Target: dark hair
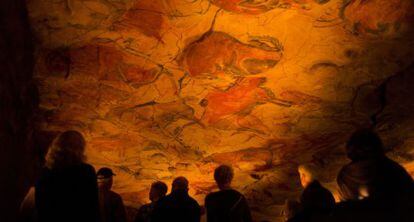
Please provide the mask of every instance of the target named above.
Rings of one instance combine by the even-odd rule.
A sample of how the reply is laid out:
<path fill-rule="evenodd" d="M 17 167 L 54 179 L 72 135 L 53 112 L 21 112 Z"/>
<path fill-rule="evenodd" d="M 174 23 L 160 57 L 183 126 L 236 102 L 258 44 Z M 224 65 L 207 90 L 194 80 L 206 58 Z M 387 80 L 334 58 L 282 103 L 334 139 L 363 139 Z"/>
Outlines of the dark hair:
<path fill-rule="evenodd" d="M 157 181 L 151 184 L 151 189 L 155 189 L 158 192 L 159 196 L 165 196 L 168 190 L 168 186 L 165 183 L 161 181 Z"/>
<path fill-rule="evenodd" d="M 215 169 L 214 174 L 214 178 L 217 184 L 222 185 L 230 183 L 232 180 L 234 175 L 232 167 L 227 165 L 221 165 Z"/>
<path fill-rule="evenodd" d="M 172 189 L 175 190 L 188 190 L 188 187 L 189 183 L 187 179 L 185 177 L 181 176 L 176 178 L 175 178 L 173 182 L 172 183 Z"/>
<path fill-rule="evenodd" d="M 354 132 L 349 139 L 346 145 L 347 157 L 354 161 L 369 159 L 373 159 L 384 156 L 384 149 L 383 144 L 380 138 L 373 130 L 369 129 L 362 129 Z"/>

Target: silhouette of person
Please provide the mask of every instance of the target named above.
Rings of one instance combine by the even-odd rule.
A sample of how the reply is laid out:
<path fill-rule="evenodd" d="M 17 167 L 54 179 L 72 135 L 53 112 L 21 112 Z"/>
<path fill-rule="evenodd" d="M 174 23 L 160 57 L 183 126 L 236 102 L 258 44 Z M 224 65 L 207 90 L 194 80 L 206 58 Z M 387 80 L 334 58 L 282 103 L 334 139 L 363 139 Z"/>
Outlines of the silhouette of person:
<path fill-rule="evenodd" d="M 161 198 L 155 206 L 151 217 L 151 221 L 154 222 L 179 221 L 182 222 L 200 222 L 201 210 L 199 204 L 193 198 L 189 196 L 188 191 L 188 180 L 184 177 L 177 177 L 172 184 L 172 189 L 171 193 L 163 198 Z"/>
<path fill-rule="evenodd" d="M 284 221 L 289 222 L 296 222 L 303 221 L 302 207 L 300 203 L 298 201 L 290 200 L 286 200 L 285 203 L 284 208 L 282 212 L 282 216 L 284 217 Z"/>
<path fill-rule="evenodd" d="M 321 216 L 328 215 L 335 206 L 335 200 L 331 192 L 321 185 L 317 178 L 317 174 L 314 165 L 299 165 L 298 170 L 300 177 L 300 182 L 304 189 L 301 195 L 300 200 L 301 204 L 303 208 L 303 217 L 307 220 L 312 220 Z"/>
<path fill-rule="evenodd" d="M 337 204 L 331 215 L 330 221 L 346 222 L 350 221 L 354 222 L 375 221 L 375 222 L 382 221 L 394 221 L 389 207 L 381 201 L 377 201 L 370 196 L 372 189 L 373 182 L 378 171 L 371 161 L 363 160 L 347 165 L 346 167 L 342 168 L 337 177 L 337 181 L 341 198 L 341 202 Z"/>
<path fill-rule="evenodd" d="M 245 198 L 242 194 L 235 190 L 231 188 L 231 183 L 234 175 L 233 170 L 230 166 L 225 165 L 221 165 L 215 169 L 214 174 L 214 178 L 217 184 L 219 191 L 208 194 L 205 199 L 205 205 L 207 212 L 207 222 L 251 222 L 252 220 L 249 207 Z"/>
<path fill-rule="evenodd" d="M 414 211 L 414 186 L 412 178 L 404 168 L 394 161 L 386 157 L 382 141 L 378 135 L 373 131 L 369 129 L 362 129 L 353 133 L 347 143 L 346 149 L 347 155 L 351 162 L 343 167 L 338 174 L 337 181 L 340 191 L 342 202 L 338 205 L 333 213 L 333 221 L 365 221 L 369 220 L 382 221 L 414 221 L 413 213 Z"/>
<path fill-rule="evenodd" d="M 379 198 L 392 199 L 402 192 L 408 192 L 412 193 L 414 184 L 412 179 L 408 172 L 400 165 L 386 156 L 384 147 L 381 139 L 375 132 L 369 129 L 362 129 L 353 133 L 347 143 L 346 149 L 347 155 L 352 162 L 349 164 L 344 166 L 343 170 L 349 167 L 352 167 L 352 164 L 359 162 L 364 161 L 365 171 L 361 167 L 358 172 L 366 174 L 363 177 L 372 177 L 370 188 L 370 195 Z M 359 188 L 353 187 L 352 190 L 354 196 L 358 196 Z"/>
<path fill-rule="evenodd" d="M 95 171 L 91 165 L 84 163 L 85 158 L 84 154 L 85 146 L 85 141 L 82 135 L 76 131 L 66 131 L 57 136 L 50 147 L 47 153 L 45 166 L 35 186 L 35 203 L 39 221 L 42 222 L 71 222 L 75 221 L 80 222 L 94 222 L 99 221 L 99 210 L 97 181 Z"/>
<path fill-rule="evenodd" d="M 99 191 L 99 198 L 100 216 L 102 222 L 126 222 L 126 214 L 124 205 L 122 199 L 120 195 L 111 190 L 113 183 L 113 176 L 115 175 L 110 168 L 105 167 L 98 170 L 97 174 L 97 178 Z"/>
<path fill-rule="evenodd" d="M 153 210 L 158 201 L 159 200 L 165 196 L 168 190 L 168 189 L 167 185 L 163 182 L 159 181 L 157 181 L 151 184 L 151 188 L 149 194 L 149 198 L 151 202 L 151 203 L 141 206 L 138 211 L 134 221 L 137 222 L 150 222 L 151 220 L 151 216 L 153 212 Z"/>

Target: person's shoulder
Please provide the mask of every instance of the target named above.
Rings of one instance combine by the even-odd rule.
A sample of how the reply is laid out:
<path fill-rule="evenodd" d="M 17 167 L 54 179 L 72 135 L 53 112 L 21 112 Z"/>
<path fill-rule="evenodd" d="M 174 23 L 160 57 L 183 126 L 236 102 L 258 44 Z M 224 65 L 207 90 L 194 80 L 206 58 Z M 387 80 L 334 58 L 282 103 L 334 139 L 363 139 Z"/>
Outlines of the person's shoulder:
<path fill-rule="evenodd" d="M 324 191 L 322 192 L 329 193 L 331 194 L 331 192 L 328 188 L 321 184 L 320 185 L 320 189 Z"/>
<path fill-rule="evenodd" d="M 218 192 L 212 192 L 208 194 L 207 194 L 205 198 L 205 204 L 206 206 L 210 206 L 211 204 L 215 202 L 216 198 L 216 193 Z"/>
<path fill-rule="evenodd" d="M 220 191 L 215 191 L 217 192 L 212 192 L 206 195 L 205 199 L 208 200 L 210 200 L 215 199 L 219 192 Z"/>
<path fill-rule="evenodd" d="M 325 195 L 329 192 L 330 193 L 326 188 L 321 185 L 319 181 L 314 181 L 305 187 L 301 195 L 301 198 L 306 198 L 304 199 L 311 198 L 312 198 L 316 196 Z"/>
<path fill-rule="evenodd" d="M 85 163 L 78 163 L 80 164 L 76 164 L 60 169 L 58 169 L 59 171 L 64 173 L 67 174 L 74 174 L 74 173 L 82 175 L 92 175 L 90 174 L 96 175 L 96 173 L 94 168 L 92 165 Z"/>
<path fill-rule="evenodd" d="M 198 203 L 193 197 L 189 196 L 189 201 L 191 204 L 192 205 L 195 207 L 200 207 L 200 205 Z"/>
<path fill-rule="evenodd" d="M 157 208 L 160 208 L 167 205 L 171 202 L 171 197 L 172 196 L 168 195 L 166 196 L 165 196 L 161 198 L 156 202 L 154 206 Z"/>
<path fill-rule="evenodd" d="M 91 173 L 95 174 L 95 172 L 96 172 L 94 167 L 92 165 L 85 163 L 81 163 L 79 166 L 80 169 L 87 171 Z"/>
<path fill-rule="evenodd" d="M 245 198 L 243 197 L 245 196 L 238 191 L 233 189 L 229 189 L 227 190 L 223 190 L 210 193 L 206 196 L 206 202 L 209 202 L 214 201 L 218 199 L 220 199 L 224 197 L 229 198 L 241 198 L 239 197 Z"/>
<path fill-rule="evenodd" d="M 397 173 L 403 174 L 409 176 L 409 174 L 403 166 L 397 162 L 387 157 L 385 157 L 382 161 L 382 162 L 386 171 L 387 170 L 389 169 L 392 170 Z"/>
<path fill-rule="evenodd" d="M 170 201 L 173 200 L 173 196 L 171 193 L 161 198 L 157 201 L 157 204 L 161 203 L 165 203 Z"/>
<path fill-rule="evenodd" d="M 245 200 L 245 196 L 240 192 L 234 189 L 228 189 L 230 190 L 226 190 L 226 192 L 222 195 L 224 195 L 237 199 Z"/>
<path fill-rule="evenodd" d="M 212 193 L 213 194 L 217 196 L 228 195 L 243 196 L 240 192 L 234 189 L 225 189 L 227 190 L 223 190 Z"/>
<path fill-rule="evenodd" d="M 310 184 L 307 188 L 309 188 L 309 190 L 315 191 L 330 192 L 330 191 L 317 180 L 316 180 Z"/>
<path fill-rule="evenodd" d="M 111 198 L 118 201 L 122 201 L 122 199 L 121 195 L 111 190 L 109 193 L 110 193 Z"/>
<path fill-rule="evenodd" d="M 334 202 L 334 198 L 332 192 L 326 187 L 319 183 L 319 189 L 321 193 L 321 194 L 325 195 L 325 197 L 332 199 Z"/>
<path fill-rule="evenodd" d="M 90 178 L 91 179 L 96 180 L 96 173 L 95 168 L 91 165 L 86 163 L 82 163 L 77 166 L 76 167 L 77 172 L 84 177 Z"/>
<path fill-rule="evenodd" d="M 244 195 L 238 191 L 234 189 L 231 189 L 226 191 L 228 192 L 235 195 L 239 196 L 243 196 L 244 198 Z"/>
<path fill-rule="evenodd" d="M 152 208 L 154 206 L 150 203 L 146 204 L 145 204 L 139 207 L 138 212 L 145 212 Z"/>

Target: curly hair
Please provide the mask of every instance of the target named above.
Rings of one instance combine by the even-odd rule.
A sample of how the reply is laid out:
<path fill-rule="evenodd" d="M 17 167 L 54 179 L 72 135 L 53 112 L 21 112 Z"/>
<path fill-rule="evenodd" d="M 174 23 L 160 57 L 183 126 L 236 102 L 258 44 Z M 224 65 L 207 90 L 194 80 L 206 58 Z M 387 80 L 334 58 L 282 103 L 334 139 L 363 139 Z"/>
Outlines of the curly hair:
<path fill-rule="evenodd" d="M 84 154 L 85 148 L 86 143 L 84 138 L 80 132 L 72 130 L 70 130 L 62 133 L 57 136 L 53 141 L 46 155 L 45 166 L 50 169 L 62 168 L 83 163 L 86 158 Z"/>
<path fill-rule="evenodd" d="M 305 174 L 308 177 L 313 180 L 317 180 L 319 179 L 319 175 L 317 169 L 317 168 L 314 164 L 310 163 L 308 164 L 302 164 L 298 166 L 298 170 L 301 174 Z"/>

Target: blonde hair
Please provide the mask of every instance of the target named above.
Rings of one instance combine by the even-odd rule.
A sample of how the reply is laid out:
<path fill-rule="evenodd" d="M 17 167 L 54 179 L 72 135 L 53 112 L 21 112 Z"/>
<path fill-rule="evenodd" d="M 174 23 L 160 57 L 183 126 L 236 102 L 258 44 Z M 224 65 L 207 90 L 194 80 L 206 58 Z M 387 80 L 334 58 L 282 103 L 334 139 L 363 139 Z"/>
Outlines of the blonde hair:
<path fill-rule="evenodd" d="M 316 168 L 316 166 L 312 164 L 302 164 L 298 166 L 298 171 L 302 174 L 308 175 L 306 176 L 310 178 L 309 179 L 315 180 L 318 179 L 318 174 Z"/>
<path fill-rule="evenodd" d="M 46 160 L 45 166 L 50 169 L 61 168 L 68 167 L 69 166 L 81 164 L 87 158 L 84 156 L 85 144 L 85 140 L 81 133 L 73 130 L 69 130 L 62 133 L 57 136 L 52 143 L 46 155 Z"/>

